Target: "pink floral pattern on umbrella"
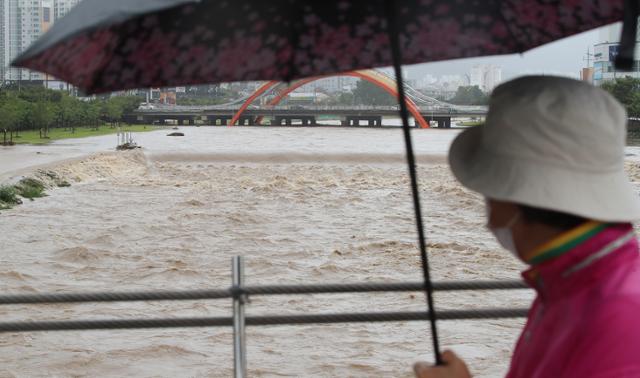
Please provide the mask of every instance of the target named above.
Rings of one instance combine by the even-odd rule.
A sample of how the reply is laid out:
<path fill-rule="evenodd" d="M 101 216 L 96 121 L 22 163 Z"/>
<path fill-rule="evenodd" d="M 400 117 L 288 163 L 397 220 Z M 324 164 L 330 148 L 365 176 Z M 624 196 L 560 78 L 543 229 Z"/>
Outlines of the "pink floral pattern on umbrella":
<path fill-rule="evenodd" d="M 90 93 L 132 88 L 252 80 L 287 80 L 392 64 L 384 4 L 383 0 L 365 2 L 345 1 L 306 2 L 291 0 L 253 1 L 244 0 L 226 1 L 203 0 L 198 2 L 145 15 L 78 33 L 40 52 L 28 56 L 18 61 L 21 66 L 49 73 L 78 86 Z M 404 64 L 487 55 L 520 52 L 557 39 L 620 20 L 623 13 L 623 0 L 403 0 L 399 6 L 400 39 Z"/>

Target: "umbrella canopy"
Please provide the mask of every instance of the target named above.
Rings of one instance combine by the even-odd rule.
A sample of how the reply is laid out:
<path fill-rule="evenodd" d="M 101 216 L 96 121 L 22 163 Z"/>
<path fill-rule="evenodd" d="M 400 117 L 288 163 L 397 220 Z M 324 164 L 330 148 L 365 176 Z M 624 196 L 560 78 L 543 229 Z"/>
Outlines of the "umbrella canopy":
<path fill-rule="evenodd" d="M 285 80 L 381 66 L 392 65 L 388 15 L 384 0 L 357 1 L 337 0 L 318 1 L 284 0 L 257 1 L 249 0 L 84 0 L 14 62 L 15 65 L 47 73 L 73 84 L 88 93 L 93 93 L 135 88 L 252 80 Z M 397 25 L 403 64 L 487 55 L 521 52 L 557 39 L 620 20 L 623 16 L 624 0 L 404 0 L 397 3 Z"/>

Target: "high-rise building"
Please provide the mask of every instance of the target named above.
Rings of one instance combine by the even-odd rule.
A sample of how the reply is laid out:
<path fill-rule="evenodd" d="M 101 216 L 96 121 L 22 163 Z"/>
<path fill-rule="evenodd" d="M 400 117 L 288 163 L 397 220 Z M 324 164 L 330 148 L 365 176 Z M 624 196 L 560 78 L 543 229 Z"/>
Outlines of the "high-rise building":
<path fill-rule="evenodd" d="M 33 80 L 41 80 L 42 78 L 40 74 L 23 69 L 9 68 L 11 61 L 23 51 L 41 35 L 42 31 L 42 0 L 2 0 L 0 3 L 2 10 L 2 23 L 0 31 L 3 42 L 2 59 L 4 81 Z"/>
<path fill-rule="evenodd" d="M 24 69 L 12 68 L 9 63 L 24 51 L 44 33 L 49 29 L 54 22 L 63 16 L 81 0 L 0 0 L 0 63 L 1 67 L 0 77 L 1 81 L 21 81 L 44 80 L 45 76 L 39 73 Z"/>
<path fill-rule="evenodd" d="M 357 84 L 358 79 L 354 77 L 344 76 L 332 76 L 315 81 L 305 85 L 300 88 L 299 92 L 318 91 L 318 90 L 327 92 L 328 93 L 333 93 L 348 92 L 354 90 Z"/>
<path fill-rule="evenodd" d="M 54 22 L 54 17 L 53 13 L 54 7 L 54 0 L 42 0 L 42 22 L 41 29 L 42 33 L 46 33 Z"/>
<path fill-rule="evenodd" d="M 476 65 L 471 68 L 469 80 L 471 86 L 478 86 L 482 91 L 488 92 L 492 91 L 502 80 L 502 72 L 501 68 L 493 65 Z"/>
<path fill-rule="evenodd" d="M 54 20 L 58 20 L 68 13 L 74 6 L 78 4 L 82 0 L 53 0 L 53 14 Z"/>

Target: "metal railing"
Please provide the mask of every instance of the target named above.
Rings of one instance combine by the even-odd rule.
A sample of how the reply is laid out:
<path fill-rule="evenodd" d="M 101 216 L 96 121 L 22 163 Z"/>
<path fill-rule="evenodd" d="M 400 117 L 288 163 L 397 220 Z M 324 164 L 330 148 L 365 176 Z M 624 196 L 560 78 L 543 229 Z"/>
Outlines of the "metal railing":
<path fill-rule="evenodd" d="M 245 326 L 348 323 L 369 322 L 422 321 L 430 319 L 429 312 L 379 312 L 252 316 L 245 316 L 245 308 L 249 297 L 261 296 L 342 293 L 424 291 L 424 282 L 333 284 L 317 285 L 284 285 L 244 286 L 244 265 L 242 257 L 237 256 L 232 259 L 232 286 L 226 289 L 190 291 L 120 292 L 6 295 L 0 296 L 0 305 L 103 302 L 206 300 L 221 299 L 232 299 L 233 315 L 230 317 L 95 320 L 39 321 L 0 322 L 0 333 L 15 332 L 89 330 L 201 327 L 233 327 L 234 377 L 246 377 L 246 345 Z M 528 311 L 526 308 L 488 308 L 469 310 L 437 310 L 437 320 L 457 320 L 525 317 Z M 435 291 L 492 290 L 527 289 L 523 281 L 452 281 L 450 282 L 436 282 L 432 284 Z"/>
<path fill-rule="evenodd" d="M 297 110 L 316 111 L 333 111 L 360 110 L 383 111 L 387 112 L 398 111 L 398 105 L 385 106 L 383 105 L 282 105 L 266 105 L 252 104 L 246 109 L 251 110 L 280 110 L 293 111 Z M 226 111 L 233 112 L 240 109 L 241 105 L 233 105 L 222 107 L 192 106 L 154 106 L 150 108 L 141 107 L 135 110 L 134 114 L 177 113 L 206 113 L 209 111 Z M 448 114 L 457 114 L 455 113 L 469 114 L 486 115 L 487 111 L 487 107 L 477 106 L 470 106 L 458 108 L 443 107 L 433 105 L 429 106 L 420 106 L 419 110 L 423 112 L 434 112 Z"/>

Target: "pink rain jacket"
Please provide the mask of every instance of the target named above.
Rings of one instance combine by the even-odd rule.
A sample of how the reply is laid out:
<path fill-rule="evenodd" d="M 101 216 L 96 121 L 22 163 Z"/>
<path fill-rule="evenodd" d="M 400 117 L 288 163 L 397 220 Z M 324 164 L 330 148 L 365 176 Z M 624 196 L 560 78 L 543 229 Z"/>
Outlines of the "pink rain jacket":
<path fill-rule="evenodd" d="M 523 273 L 525 280 L 538 292 L 528 316 L 528 320 L 516 347 L 507 378 L 521 378 L 525 377 L 546 378 L 562 377 L 605 378 L 640 377 L 640 262 L 638 244 L 631 225 L 621 224 L 606 229 L 564 254 L 541 264 Z"/>

